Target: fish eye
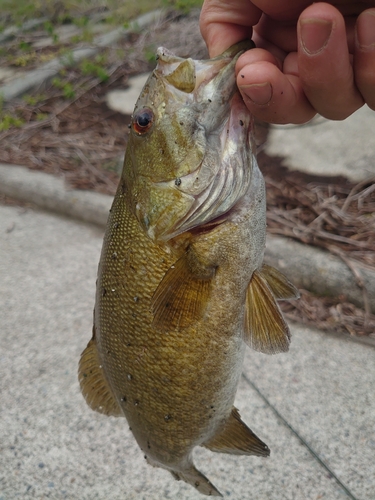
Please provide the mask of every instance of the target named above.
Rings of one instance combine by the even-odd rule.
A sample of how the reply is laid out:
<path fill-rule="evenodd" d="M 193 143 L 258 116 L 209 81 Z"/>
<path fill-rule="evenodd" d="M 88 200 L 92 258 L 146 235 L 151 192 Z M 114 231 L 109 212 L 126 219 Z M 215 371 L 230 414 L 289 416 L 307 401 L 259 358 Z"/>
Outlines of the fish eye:
<path fill-rule="evenodd" d="M 132 126 L 134 131 L 139 135 L 143 134 L 149 130 L 153 124 L 154 114 L 152 110 L 148 108 L 144 108 L 139 110 L 133 118 Z"/>

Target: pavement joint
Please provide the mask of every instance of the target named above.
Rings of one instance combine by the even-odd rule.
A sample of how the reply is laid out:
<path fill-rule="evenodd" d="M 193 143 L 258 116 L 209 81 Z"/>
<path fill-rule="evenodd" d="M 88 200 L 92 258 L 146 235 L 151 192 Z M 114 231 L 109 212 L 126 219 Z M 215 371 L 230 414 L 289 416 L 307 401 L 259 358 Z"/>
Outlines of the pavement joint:
<path fill-rule="evenodd" d="M 244 373 L 242 373 L 242 377 L 250 387 L 252 387 L 266 404 L 289 430 L 294 434 L 301 443 L 309 452 L 314 458 L 328 473 L 337 483 L 351 500 L 359 500 L 341 480 L 335 472 L 331 468 L 313 448 L 301 434 L 289 423 L 277 409 L 268 399 L 258 387 L 255 383 L 251 381 L 249 377 Z"/>

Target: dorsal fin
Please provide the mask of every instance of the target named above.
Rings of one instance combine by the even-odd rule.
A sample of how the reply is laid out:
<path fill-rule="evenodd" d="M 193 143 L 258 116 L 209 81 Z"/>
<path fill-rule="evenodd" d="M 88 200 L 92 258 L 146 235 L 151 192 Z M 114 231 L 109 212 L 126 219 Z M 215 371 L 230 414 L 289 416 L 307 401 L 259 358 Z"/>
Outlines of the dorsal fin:
<path fill-rule="evenodd" d="M 211 451 L 239 455 L 253 455 L 266 457 L 271 453 L 267 445 L 259 439 L 241 419 L 240 415 L 237 409 L 233 407 L 230 417 L 221 430 L 212 438 L 207 442 L 203 444 L 203 446 L 209 448 Z"/>
<path fill-rule="evenodd" d="M 79 364 L 79 380 L 82 393 L 87 403 L 91 409 L 100 413 L 110 416 L 124 416 L 104 375 L 98 354 L 95 337 L 94 335 L 82 353 Z"/>
<path fill-rule="evenodd" d="M 254 272 L 247 290 L 246 299 L 244 333 L 244 340 L 250 347 L 257 351 L 268 354 L 273 354 L 288 351 L 290 342 L 290 332 L 269 285 L 266 280 L 258 270 Z"/>
<path fill-rule="evenodd" d="M 298 299 L 300 296 L 298 289 L 290 282 L 286 276 L 279 271 L 273 267 L 263 263 L 260 273 L 267 282 L 274 296 L 277 300 L 292 299 Z"/>
<path fill-rule="evenodd" d="M 193 252 L 186 252 L 167 272 L 156 290 L 152 299 L 152 308 L 154 316 L 153 327 L 166 332 L 177 328 L 182 329 L 188 327 L 195 321 L 199 320 L 202 316 L 206 307 L 210 292 L 212 279 L 215 273 L 215 268 L 204 267 L 198 260 Z"/>

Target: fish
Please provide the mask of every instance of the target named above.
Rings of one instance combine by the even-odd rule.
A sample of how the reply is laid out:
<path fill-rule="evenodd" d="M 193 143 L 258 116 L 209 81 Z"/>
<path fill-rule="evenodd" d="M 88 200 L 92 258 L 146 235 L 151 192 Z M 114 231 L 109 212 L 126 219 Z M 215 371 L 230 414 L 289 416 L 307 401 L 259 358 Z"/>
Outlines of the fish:
<path fill-rule="evenodd" d="M 126 417 L 130 429 L 149 464 L 166 469 L 178 480 L 183 480 L 205 495 L 221 496 L 219 490 L 194 465 L 192 455 L 195 446 L 202 446 L 214 452 L 265 457 L 271 454 L 268 446 L 242 421 L 234 400 L 241 373 L 246 345 L 260 352 L 271 354 L 288 351 L 291 334 L 278 305 L 278 300 L 298 297 L 298 291 L 283 274 L 263 262 L 266 234 L 266 208 L 264 180 L 257 164 L 253 121 L 236 86 L 235 66 L 239 56 L 254 45 L 248 39 L 233 46 L 219 56 L 204 61 L 178 57 L 163 47 L 157 50 L 157 65 L 143 88 L 134 109 L 122 174 L 108 219 L 98 271 L 93 334 L 79 361 L 79 380 L 82 393 L 90 408 L 104 415 Z"/>

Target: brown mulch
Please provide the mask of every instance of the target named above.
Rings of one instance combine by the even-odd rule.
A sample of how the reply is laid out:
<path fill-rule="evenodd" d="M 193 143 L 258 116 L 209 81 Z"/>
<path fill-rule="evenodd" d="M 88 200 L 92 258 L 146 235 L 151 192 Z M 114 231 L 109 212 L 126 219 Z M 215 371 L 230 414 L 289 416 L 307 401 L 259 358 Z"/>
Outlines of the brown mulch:
<path fill-rule="evenodd" d="M 69 184 L 76 188 L 95 190 L 103 193 L 114 194 L 120 170 L 120 160 L 127 143 L 129 118 L 106 107 L 105 96 L 110 89 L 125 87 L 129 77 L 150 70 L 153 62 L 146 62 L 145 54 L 159 45 L 165 45 L 183 56 L 204 57 L 204 43 L 191 40 L 191 33 L 198 28 L 196 18 L 184 20 L 177 17 L 166 25 L 158 26 L 147 34 L 134 33 L 132 37 L 107 50 L 109 79 L 105 82 L 83 74 L 77 66 L 67 68 L 64 77 L 76 87 L 75 97 L 65 100 L 62 91 L 51 86 L 43 90 L 44 99 L 32 106 L 20 101 L 12 104 L 8 110 L 22 117 L 26 123 L 22 128 L 12 128 L 0 134 L 0 161 L 22 165 L 54 174 L 64 174 Z M 317 246 L 337 255 L 351 268 L 351 261 L 355 260 L 375 269 L 375 178 L 355 184 L 342 177 L 318 177 L 290 171 L 282 165 L 282 158 L 272 158 L 262 152 L 257 156 L 267 184 L 267 223 L 269 233 L 290 237 L 304 243 Z M 315 326 L 323 330 L 375 338 L 375 315 L 356 307 L 341 296 L 333 298 L 317 297 L 302 289 L 300 300 L 283 303 L 282 308 L 289 319 Z M 128 55 L 119 61 L 118 49 Z M 45 118 L 38 121 L 42 113 Z"/>

